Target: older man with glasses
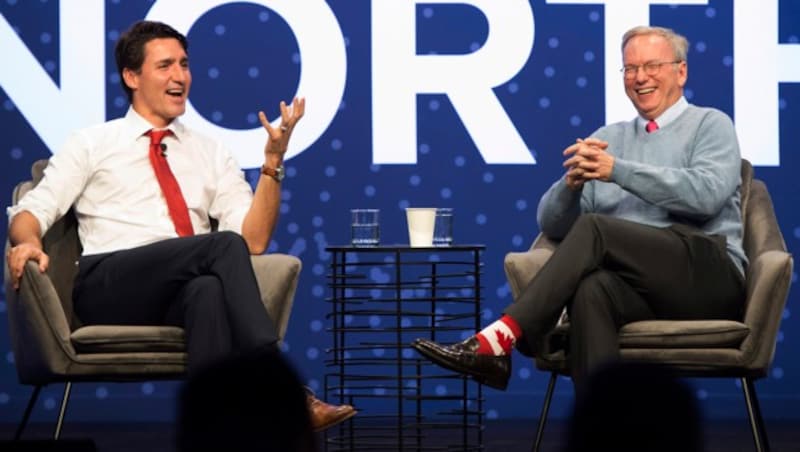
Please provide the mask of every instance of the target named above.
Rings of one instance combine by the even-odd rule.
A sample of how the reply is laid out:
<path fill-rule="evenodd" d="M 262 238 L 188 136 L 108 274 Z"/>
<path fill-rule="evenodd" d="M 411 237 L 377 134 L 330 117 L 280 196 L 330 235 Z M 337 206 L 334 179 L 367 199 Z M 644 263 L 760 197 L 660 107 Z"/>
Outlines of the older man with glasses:
<path fill-rule="evenodd" d="M 535 356 L 541 350 L 543 338 L 555 325 L 565 306 L 570 314 L 569 359 L 578 396 L 592 371 L 619 357 L 618 330 L 623 324 L 648 319 L 740 319 L 744 300 L 744 270 L 748 262 L 743 251 L 740 200 L 740 152 L 732 120 L 720 110 L 690 105 L 682 94 L 687 78 L 687 39 L 666 28 L 637 27 L 626 32 L 622 41 L 624 87 L 639 115 L 630 121 L 603 126 L 586 139 L 578 139 L 564 150 L 566 173 L 541 197 L 537 217 L 542 233 L 562 242 L 547 263 L 498 320 L 461 343 L 445 346 L 420 338 L 412 345 L 423 355 L 443 367 L 473 376 L 477 381 L 505 390 L 511 371 L 510 353 L 514 346 L 524 354 Z"/>

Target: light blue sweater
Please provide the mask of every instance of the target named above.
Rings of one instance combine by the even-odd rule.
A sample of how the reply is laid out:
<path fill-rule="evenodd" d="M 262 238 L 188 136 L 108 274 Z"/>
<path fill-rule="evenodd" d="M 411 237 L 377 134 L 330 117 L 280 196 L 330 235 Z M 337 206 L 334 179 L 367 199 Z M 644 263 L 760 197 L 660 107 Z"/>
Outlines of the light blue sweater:
<path fill-rule="evenodd" d="M 541 231 L 549 237 L 559 239 L 564 237 L 580 214 L 594 212 L 658 227 L 665 227 L 677 223 L 694 226 L 709 234 L 720 234 L 726 237 L 728 253 L 742 273 L 747 262 L 742 245 L 742 229 L 740 200 L 741 168 L 741 157 L 733 123 L 727 115 L 719 110 L 689 105 L 678 117 L 655 132 L 648 134 L 637 120 L 612 124 L 599 129 L 591 136 L 607 141 L 609 145 L 607 151 L 615 156 L 615 162 L 609 182 L 593 181 L 585 183 L 581 191 L 572 191 L 566 185 L 564 176 L 553 184 L 540 200 L 537 217 Z"/>

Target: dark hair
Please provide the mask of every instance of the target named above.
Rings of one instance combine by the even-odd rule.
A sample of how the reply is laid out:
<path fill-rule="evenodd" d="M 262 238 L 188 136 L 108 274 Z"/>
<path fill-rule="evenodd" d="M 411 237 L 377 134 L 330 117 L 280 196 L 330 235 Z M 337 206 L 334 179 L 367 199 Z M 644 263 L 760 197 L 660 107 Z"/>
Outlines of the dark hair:
<path fill-rule="evenodd" d="M 115 58 L 121 84 L 129 100 L 132 101 L 132 91 L 124 81 L 123 72 L 126 68 L 139 73 L 145 58 L 145 46 L 150 40 L 161 38 L 172 38 L 179 41 L 184 50 L 188 53 L 188 42 L 185 36 L 170 26 L 161 22 L 151 21 L 140 21 L 135 23 L 121 35 L 115 46 Z"/>

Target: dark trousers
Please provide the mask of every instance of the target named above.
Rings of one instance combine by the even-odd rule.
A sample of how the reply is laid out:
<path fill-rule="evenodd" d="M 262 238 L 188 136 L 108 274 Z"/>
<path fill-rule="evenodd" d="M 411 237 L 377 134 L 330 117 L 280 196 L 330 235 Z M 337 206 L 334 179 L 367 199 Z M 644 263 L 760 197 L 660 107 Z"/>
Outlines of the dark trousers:
<path fill-rule="evenodd" d="M 171 325 L 184 327 L 186 336 L 189 372 L 193 372 L 234 352 L 275 347 L 278 338 L 276 330 L 262 302 L 246 245 L 242 237 L 232 232 L 214 233 L 166 240 L 137 248 L 81 257 L 73 291 L 74 306 L 79 319 L 85 324 L 150 325 Z"/>
<path fill-rule="evenodd" d="M 659 228 L 597 214 L 583 214 L 577 221 L 546 264 L 505 312 L 518 322 L 523 332 L 523 339 L 517 346 L 523 353 L 535 355 L 540 348 L 545 335 L 554 327 L 564 307 L 568 308 L 570 316 L 569 351 L 573 380 L 577 389 L 583 384 L 588 374 L 602 364 L 619 358 L 618 331 L 622 325 L 635 321 L 651 319 L 741 319 L 745 290 L 743 277 L 727 254 L 725 237 L 710 236 L 697 229 L 682 225 Z"/>

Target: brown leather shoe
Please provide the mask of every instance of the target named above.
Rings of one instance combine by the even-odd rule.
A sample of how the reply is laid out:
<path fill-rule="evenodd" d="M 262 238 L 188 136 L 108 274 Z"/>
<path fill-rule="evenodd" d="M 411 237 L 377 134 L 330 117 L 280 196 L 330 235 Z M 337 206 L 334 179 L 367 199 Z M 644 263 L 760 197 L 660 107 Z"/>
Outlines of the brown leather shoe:
<path fill-rule="evenodd" d="M 358 412 L 350 405 L 334 405 L 326 403 L 318 399 L 309 391 L 307 397 L 307 403 L 311 420 L 312 428 L 314 432 L 320 432 L 340 423 L 354 416 Z"/>

